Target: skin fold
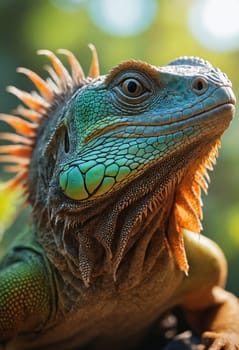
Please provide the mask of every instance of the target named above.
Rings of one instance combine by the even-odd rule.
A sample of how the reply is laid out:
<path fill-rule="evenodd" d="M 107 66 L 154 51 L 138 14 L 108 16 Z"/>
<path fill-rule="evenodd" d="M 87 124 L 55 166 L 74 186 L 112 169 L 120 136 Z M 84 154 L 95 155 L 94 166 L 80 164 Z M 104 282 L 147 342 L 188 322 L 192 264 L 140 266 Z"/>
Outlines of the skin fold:
<path fill-rule="evenodd" d="M 3 349 L 134 349 L 139 347 L 157 319 L 175 306 L 181 307 L 191 328 L 202 337 L 201 349 L 220 350 L 239 350 L 239 300 L 224 289 L 227 272 L 226 260 L 220 248 L 212 241 L 200 234 L 202 214 L 201 190 L 207 191 L 208 169 L 212 170 L 222 135 L 229 125 L 235 111 L 235 99 L 230 82 L 225 74 L 203 59 L 191 57 L 181 57 L 162 67 L 139 61 L 126 61 L 113 68 L 107 75 L 100 75 L 95 47 L 91 46 L 92 60 L 89 76 L 85 76 L 80 64 L 72 53 L 66 50 L 58 50 L 69 60 L 70 74 L 56 55 L 46 49 L 38 52 L 48 57 L 52 64 L 48 70 L 49 76 L 45 81 L 29 69 L 19 68 L 36 86 L 38 92 L 28 93 L 11 86 L 7 89 L 22 101 L 15 114 L 0 114 L 0 121 L 7 123 L 15 130 L 11 133 L 1 133 L 1 139 L 9 142 L 0 147 L 0 161 L 8 164 L 6 170 L 16 174 L 4 185 L 9 191 L 21 188 L 26 205 L 30 208 L 29 219 L 23 228 L 13 224 L 14 238 L 5 233 L 4 241 L 7 248 L 0 264 L 0 343 Z"/>

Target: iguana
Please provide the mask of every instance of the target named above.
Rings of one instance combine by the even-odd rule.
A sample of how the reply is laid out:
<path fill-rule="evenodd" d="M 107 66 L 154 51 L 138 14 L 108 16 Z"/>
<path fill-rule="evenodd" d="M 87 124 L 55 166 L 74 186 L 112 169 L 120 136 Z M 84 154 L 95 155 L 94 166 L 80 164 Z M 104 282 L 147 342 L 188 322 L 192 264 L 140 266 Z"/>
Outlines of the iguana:
<path fill-rule="evenodd" d="M 85 76 L 80 64 L 70 51 L 62 49 L 58 52 L 68 58 L 71 74 L 55 54 L 47 50 L 40 50 L 39 54 L 47 55 L 52 64 L 46 68 L 50 76 L 45 80 L 29 69 L 19 68 L 35 85 L 39 92 L 28 93 L 11 86 L 7 89 L 24 103 L 11 114 L 1 114 L 0 119 L 15 129 L 16 133 L 2 132 L 1 139 L 13 143 L 0 146 L 1 162 L 8 162 L 7 171 L 17 174 L 4 185 L 11 190 L 20 187 L 31 210 L 31 219 L 17 233 L 0 265 L 0 341 L 4 349 L 133 349 L 141 343 L 155 321 L 167 310 L 179 305 L 183 309 L 191 327 L 202 335 L 202 341 L 209 350 L 227 349 L 234 350 L 239 349 L 239 304 L 237 298 L 223 289 L 226 276 L 226 262 L 223 254 L 216 244 L 200 234 L 202 214 L 201 189 L 207 191 L 207 171 L 214 164 L 221 137 L 234 115 L 235 99 L 228 77 L 202 58 L 180 57 L 162 68 L 141 61 L 129 60 L 119 64 L 106 75 L 100 75 L 96 49 L 91 45 L 93 55 L 89 76 Z"/>

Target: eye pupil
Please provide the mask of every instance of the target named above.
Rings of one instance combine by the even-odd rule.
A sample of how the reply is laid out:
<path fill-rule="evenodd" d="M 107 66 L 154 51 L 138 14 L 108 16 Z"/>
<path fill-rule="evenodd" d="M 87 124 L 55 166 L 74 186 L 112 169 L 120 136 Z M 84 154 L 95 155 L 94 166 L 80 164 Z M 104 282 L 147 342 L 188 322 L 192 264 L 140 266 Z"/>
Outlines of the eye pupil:
<path fill-rule="evenodd" d="M 137 89 L 137 85 L 135 81 L 131 80 L 128 82 L 128 86 L 127 87 L 129 92 L 131 93 L 135 93 Z"/>

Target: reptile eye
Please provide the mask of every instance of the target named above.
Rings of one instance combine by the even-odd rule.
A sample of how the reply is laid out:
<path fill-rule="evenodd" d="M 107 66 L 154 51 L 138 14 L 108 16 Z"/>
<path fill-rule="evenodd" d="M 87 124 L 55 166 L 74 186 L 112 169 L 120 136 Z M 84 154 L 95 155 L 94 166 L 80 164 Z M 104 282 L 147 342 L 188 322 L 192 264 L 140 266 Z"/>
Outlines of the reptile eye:
<path fill-rule="evenodd" d="M 136 79 L 132 78 L 128 78 L 124 80 L 121 85 L 122 89 L 123 92 L 130 97 L 139 97 L 145 90 L 144 86 L 141 83 L 141 82 Z"/>
<path fill-rule="evenodd" d="M 108 86 L 109 90 L 113 91 L 113 96 L 117 101 L 119 106 L 125 106 L 128 110 L 132 105 L 135 113 L 135 106 L 139 105 L 141 108 L 144 103 L 147 104 L 147 100 L 152 96 L 155 86 L 152 78 L 143 72 L 139 71 L 127 71 L 125 72 L 120 72 L 118 76 L 116 76 L 113 80 Z"/>
<path fill-rule="evenodd" d="M 195 79 L 194 80 L 192 86 L 193 92 L 197 94 L 197 95 L 201 95 L 202 94 L 207 90 L 208 86 L 208 81 L 203 78 L 199 77 Z"/>

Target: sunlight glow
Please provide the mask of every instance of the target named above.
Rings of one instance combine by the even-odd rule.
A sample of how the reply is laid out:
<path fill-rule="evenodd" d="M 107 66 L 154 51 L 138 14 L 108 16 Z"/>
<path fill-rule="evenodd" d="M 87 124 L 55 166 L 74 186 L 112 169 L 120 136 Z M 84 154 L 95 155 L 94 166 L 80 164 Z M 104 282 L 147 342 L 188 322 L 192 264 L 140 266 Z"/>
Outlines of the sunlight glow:
<path fill-rule="evenodd" d="M 77 10 L 87 1 L 85 0 L 52 0 L 53 4 L 57 7 L 65 11 L 72 11 L 72 12 Z"/>
<path fill-rule="evenodd" d="M 123 36 L 135 35 L 144 30 L 150 25 L 154 18 L 156 14 L 157 7 L 156 0 L 110 0 L 91 0 L 89 4 L 90 8 L 90 14 L 95 24 L 103 30 L 114 35 Z"/>
<path fill-rule="evenodd" d="M 233 50 L 239 48 L 239 0 L 195 0 L 191 8 L 189 19 L 190 28 L 193 34 L 202 45 L 210 49 L 221 51 Z"/>

